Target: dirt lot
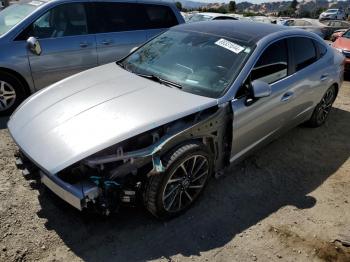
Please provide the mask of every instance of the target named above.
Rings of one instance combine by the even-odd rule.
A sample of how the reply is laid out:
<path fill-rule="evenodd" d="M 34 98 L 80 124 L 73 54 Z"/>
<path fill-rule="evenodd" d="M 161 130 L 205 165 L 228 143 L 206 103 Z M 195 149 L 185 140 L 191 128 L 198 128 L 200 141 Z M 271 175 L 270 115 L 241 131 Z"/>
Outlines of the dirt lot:
<path fill-rule="evenodd" d="M 337 238 L 339 233 L 350 234 L 350 82 L 345 82 L 327 124 L 318 129 L 299 127 L 292 130 L 281 138 L 226 172 L 225 176 L 217 180 L 213 179 L 199 203 L 182 216 L 167 223 L 157 221 L 140 208 L 123 210 L 122 214 L 103 220 L 84 216 L 55 197 L 34 181 L 24 179 L 15 168 L 13 154 L 16 149 L 7 132 L 4 118 L 0 125 L 0 261 L 38 260 L 47 261 L 143 261 L 148 260 L 167 261 L 350 261 L 350 248 L 331 241 Z"/>

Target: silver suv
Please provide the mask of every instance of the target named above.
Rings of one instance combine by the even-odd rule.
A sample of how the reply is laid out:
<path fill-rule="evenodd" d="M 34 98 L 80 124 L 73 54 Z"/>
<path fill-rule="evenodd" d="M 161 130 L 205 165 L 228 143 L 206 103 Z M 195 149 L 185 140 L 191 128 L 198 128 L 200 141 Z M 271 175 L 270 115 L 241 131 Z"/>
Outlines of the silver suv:
<path fill-rule="evenodd" d="M 99 65 L 118 60 L 128 54 L 131 49 L 140 45 L 169 27 L 185 22 L 174 4 L 163 2 L 137 1 L 133 0 L 123 1 L 54 0 L 50 1 L 26 0 L 0 11 L 0 115 L 8 115 L 30 94 L 57 81 L 79 72 Z"/>

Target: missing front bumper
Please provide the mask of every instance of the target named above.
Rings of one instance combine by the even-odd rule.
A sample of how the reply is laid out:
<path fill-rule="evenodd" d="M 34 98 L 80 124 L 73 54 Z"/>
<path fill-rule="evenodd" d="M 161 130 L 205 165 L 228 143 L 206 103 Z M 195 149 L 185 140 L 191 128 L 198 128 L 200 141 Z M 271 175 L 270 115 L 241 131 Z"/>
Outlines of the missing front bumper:
<path fill-rule="evenodd" d="M 94 201 L 98 196 L 98 187 L 93 183 L 89 181 L 83 181 L 73 185 L 67 183 L 63 181 L 56 176 L 52 175 L 48 175 L 40 171 L 41 182 L 47 187 L 54 193 L 63 200 L 79 210 L 82 210 L 87 207 L 87 203 L 90 201 Z"/>

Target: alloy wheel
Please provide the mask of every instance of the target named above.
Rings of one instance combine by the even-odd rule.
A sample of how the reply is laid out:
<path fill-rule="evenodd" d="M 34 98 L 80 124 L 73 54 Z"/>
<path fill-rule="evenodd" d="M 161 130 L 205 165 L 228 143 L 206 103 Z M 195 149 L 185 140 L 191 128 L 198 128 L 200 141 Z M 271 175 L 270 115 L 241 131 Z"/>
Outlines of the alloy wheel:
<path fill-rule="evenodd" d="M 178 212 L 184 209 L 190 205 L 196 198 L 205 186 L 206 181 L 208 177 L 209 169 L 209 164 L 207 158 L 201 155 L 194 155 L 189 157 L 184 160 L 177 166 L 169 177 L 164 190 L 162 198 L 164 207 L 168 212 Z"/>
<path fill-rule="evenodd" d="M 332 105 L 334 101 L 335 96 L 335 92 L 333 88 L 330 88 L 326 93 L 322 99 L 320 103 L 318 112 L 317 117 L 318 122 L 322 123 L 323 122 L 324 122 L 328 115 L 332 107 Z"/>
<path fill-rule="evenodd" d="M 7 110 L 12 107 L 16 100 L 16 92 L 14 88 L 8 83 L 4 81 L 0 80 L 0 111 L 3 111 Z"/>

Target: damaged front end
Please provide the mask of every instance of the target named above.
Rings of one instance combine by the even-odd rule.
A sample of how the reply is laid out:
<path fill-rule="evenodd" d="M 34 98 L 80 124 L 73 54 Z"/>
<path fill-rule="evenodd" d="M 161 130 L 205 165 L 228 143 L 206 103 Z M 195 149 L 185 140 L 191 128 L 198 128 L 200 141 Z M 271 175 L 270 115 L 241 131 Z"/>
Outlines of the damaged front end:
<path fill-rule="evenodd" d="M 228 165 L 231 147 L 232 123 L 232 116 L 231 107 L 226 104 L 221 106 L 216 106 L 185 117 L 131 138 L 99 152 L 53 175 L 40 171 L 41 182 L 61 198 L 79 210 L 92 209 L 101 214 L 107 215 L 118 210 L 123 205 L 134 205 L 141 196 L 149 177 L 155 175 L 159 175 L 166 170 L 162 163 L 162 159 L 167 153 L 183 143 L 192 140 L 200 141 L 208 147 L 213 156 L 215 173 Z M 23 168 L 32 162 L 22 154 L 17 161 L 22 168 L 25 175 L 34 172 L 32 168 Z"/>

